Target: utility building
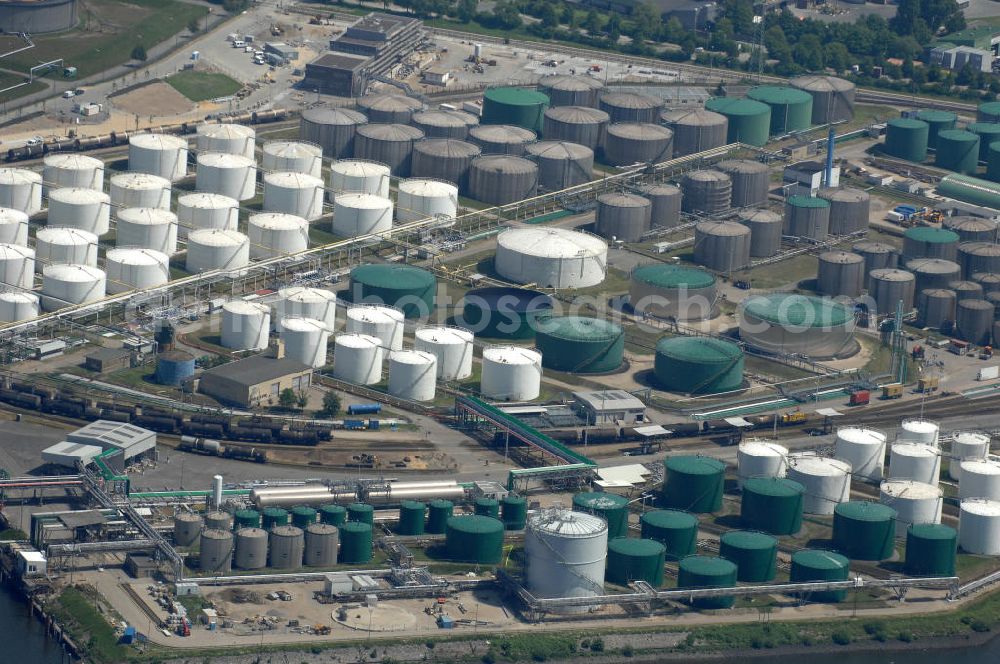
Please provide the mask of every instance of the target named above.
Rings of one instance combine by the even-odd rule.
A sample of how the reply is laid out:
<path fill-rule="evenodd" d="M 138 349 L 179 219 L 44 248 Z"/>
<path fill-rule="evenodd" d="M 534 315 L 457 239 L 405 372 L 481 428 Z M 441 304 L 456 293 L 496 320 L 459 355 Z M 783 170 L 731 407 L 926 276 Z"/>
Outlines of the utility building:
<path fill-rule="evenodd" d="M 281 392 L 286 389 L 291 389 L 297 392 L 308 388 L 311 383 L 312 368 L 298 361 L 283 357 L 276 358 L 259 355 L 206 370 L 201 376 L 199 384 L 199 391 L 225 404 L 250 408 L 277 404 Z"/>

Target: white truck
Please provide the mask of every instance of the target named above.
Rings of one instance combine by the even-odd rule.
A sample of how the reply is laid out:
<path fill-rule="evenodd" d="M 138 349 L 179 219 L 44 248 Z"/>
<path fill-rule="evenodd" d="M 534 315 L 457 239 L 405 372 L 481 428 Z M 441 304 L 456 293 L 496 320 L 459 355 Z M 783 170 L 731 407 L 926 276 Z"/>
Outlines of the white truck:
<path fill-rule="evenodd" d="M 985 381 L 1000 378 L 1000 366 L 996 365 L 995 366 L 985 367 L 979 369 L 977 376 L 977 381 Z"/>

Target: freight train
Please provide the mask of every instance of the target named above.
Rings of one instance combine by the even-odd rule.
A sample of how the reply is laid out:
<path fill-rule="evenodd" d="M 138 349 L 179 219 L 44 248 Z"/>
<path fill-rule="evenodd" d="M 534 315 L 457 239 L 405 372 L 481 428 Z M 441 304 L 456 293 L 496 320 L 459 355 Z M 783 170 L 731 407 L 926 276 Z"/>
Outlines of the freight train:
<path fill-rule="evenodd" d="M 269 459 L 267 451 L 249 447 L 229 445 L 223 445 L 220 441 L 188 436 L 182 436 L 178 449 L 182 451 L 210 456 L 249 461 L 260 463 L 267 463 Z"/>

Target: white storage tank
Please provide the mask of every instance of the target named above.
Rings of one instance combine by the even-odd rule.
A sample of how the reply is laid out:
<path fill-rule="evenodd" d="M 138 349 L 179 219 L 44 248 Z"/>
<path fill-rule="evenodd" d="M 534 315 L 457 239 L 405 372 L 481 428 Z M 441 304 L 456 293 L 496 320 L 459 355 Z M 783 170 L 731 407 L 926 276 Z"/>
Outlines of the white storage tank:
<path fill-rule="evenodd" d="M 861 426 L 851 426 L 838 429 L 836 435 L 834 457 L 850 464 L 855 478 L 868 481 L 880 481 L 883 477 L 885 461 L 887 436 L 884 432 Z"/>
<path fill-rule="evenodd" d="M 335 293 L 327 289 L 297 286 L 281 289 L 278 293 L 278 298 L 273 304 L 273 320 L 276 325 L 285 318 L 309 318 L 321 321 L 331 333 L 335 328 L 335 322 L 337 298 Z"/>
<path fill-rule="evenodd" d="M 937 524 L 941 522 L 943 499 L 943 493 L 937 486 L 906 480 L 893 480 L 880 483 L 880 502 L 896 510 L 896 537 L 905 537 L 908 526 L 931 523 Z"/>
<path fill-rule="evenodd" d="M 809 514 L 832 515 L 837 504 L 848 501 L 850 496 L 851 465 L 838 459 L 820 457 L 808 454 L 794 454 L 789 456 L 786 477 L 802 484 L 805 488 L 803 499 L 803 512 Z"/>
<path fill-rule="evenodd" d="M 178 221 L 176 215 L 168 210 L 155 208 L 128 208 L 117 210 L 116 247 L 133 247 L 153 249 L 169 256 L 177 252 Z"/>
<path fill-rule="evenodd" d="M 530 401 L 539 397 L 542 372 L 541 355 L 537 351 L 517 346 L 492 346 L 483 350 L 482 371 L 480 391 L 485 398 L 498 401 Z"/>
<path fill-rule="evenodd" d="M 322 148 L 316 144 L 302 141 L 274 140 L 263 143 L 261 168 L 266 172 L 292 172 L 304 174 L 320 178 L 322 169 Z"/>
<path fill-rule="evenodd" d="M 751 439 L 740 443 L 737 452 L 738 478 L 738 486 L 742 487 L 744 481 L 753 478 L 769 478 L 782 477 L 786 476 L 788 449 L 781 445 L 773 442 Z"/>
<path fill-rule="evenodd" d="M 140 248 L 116 248 L 107 251 L 105 270 L 107 277 L 107 293 L 113 294 L 135 289 L 143 289 L 163 285 L 169 281 L 169 256 L 156 250 Z"/>
<path fill-rule="evenodd" d="M 897 433 L 896 441 L 899 442 L 905 441 L 937 446 L 939 441 L 939 424 L 927 420 L 917 419 L 908 419 L 902 421 L 901 427 Z"/>
<path fill-rule="evenodd" d="M 182 238 L 186 237 L 192 231 L 200 229 L 215 229 L 236 231 L 238 227 L 239 203 L 236 199 L 219 194 L 200 192 L 181 195 L 177 200 L 178 235 Z"/>
<path fill-rule="evenodd" d="M 135 207 L 158 208 L 166 210 L 170 209 L 172 185 L 169 180 L 155 175 L 140 173 L 121 173 L 110 177 L 110 196 L 112 208 L 116 210 Z"/>
<path fill-rule="evenodd" d="M 322 179 L 311 175 L 284 171 L 268 173 L 263 176 L 264 188 L 263 210 L 292 214 L 311 221 L 323 215 L 324 188 Z"/>
<path fill-rule="evenodd" d="M 333 162 L 330 169 L 328 198 L 332 203 L 340 194 L 355 193 L 370 194 L 385 199 L 389 198 L 390 180 L 390 167 L 378 162 L 362 160 L 348 159 Z"/>
<path fill-rule="evenodd" d="M 991 440 L 989 435 L 977 432 L 960 432 L 953 433 L 949 461 L 949 476 L 952 480 L 959 481 L 961 473 L 961 463 L 966 460 L 972 460 L 983 459 L 987 457 Z"/>
<path fill-rule="evenodd" d="M 975 460 L 968 460 L 961 462 L 961 478 L 959 482 L 959 495 L 962 500 L 973 498 L 983 498 L 1000 501 L 1000 461 L 993 458 L 986 458 Z"/>
<path fill-rule="evenodd" d="M 111 200 L 109 195 L 98 190 L 81 188 L 50 189 L 48 196 L 47 226 L 76 228 L 90 232 L 98 236 L 103 235 L 109 231 L 110 223 Z"/>
<path fill-rule="evenodd" d="M 43 163 L 43 172 L 42 177 L 45 190 L 69 187 L 102 190 L 104 183 L 104 163 L 96 158 L 84 155 L 71 153 L 55 153 L 45 156 Z"/>
<path fill-rule="evenodd" d="M 555 508 L 533 513 L 529 516 L 525 532 L 525 569 L 527 589 L 537 598 L 555 598 L 590 597 L 604 594 L 604 584 L 608 539 L 608 528 L 606 522 L 598 516 Z M 560 610 L 565 613 L 587 613 L 591 607 L 575 606 Z"/>
<path fill-rule="evenodd" d="M 40 211 L 42 207 L 42 175 L 38 173 L 24 169 L 16 168 L 0 168 L 0 207 L 11 208 L 32 215 Z"/>
<path fill-rule="evenodd" d="M 414 401 L 430 401 L 434 399 L 435 395 L 437 368 L 437 359 L 435 355 L 426 351 L 414 350 L 398 350 L 390 353 L 389 364 L 388 392 L 397 397 Z"/>
<path fill-rule="evenodd" d="M 45 311 L 54 311 L 72 305 L 96 301 L 104 297 L 106 289 L 106 276 L 103 270 L 88 265 L 70 264 L 48 265 L 43 268 L 42 306 Z"/>
<path fill-rule="evenodd" d="M 431 326 L 418 329 L 415 333 L 414 346 L 416 350 L 428 352 L 437 357 L 437 378 L 443 381 L 452 381 L 467 378 L 472 374 L 474 343 L 474 334 L 467 329 L 447 326 Z"/>
<path fill-rule="evenodd" d="M 603 239 L 587 233 L 559 228 L 510 228 L 498 234 L 495 269 L 501 276 L 518 283 L 533 283 L 541 287 L 554 288 L 583 288 L 600 284 L 605 279 L 607 268 L 607 242 Z"/>
<path fill-rule="evenodd" d="M 215 270 L 240 270 L 249 264 L 249 241 L 246 235 L 235 230 L 213 229 L 200 229 L 191 232 L 187 240 L 186 268 L 187 272 L 196 273 Z"/>
<path fill-rule="evenodd" d="M 252 199 L 256 194 L 256 165 L 252 159 L 241 155 L 216 152 L 199 153 L 197 158 L 196 187 L 199 191 L 221 194 L 242 201 Z"/>
<path fill-rule="evenodd" d="M 27 292 L 5 292 L 0 294 L 0 322 L 16 322 L 36 318 L 40 312 L 39 299 L 36 294 Z"/>
<path fill-rule="evenodd" d="M 129 171 L 156 175 L 172 182 L 182 179 L 187 175 L 188 143 L 186 139 L 177 136 L 150 133 L 133 135 L 129 139 L 128 163 Z"/>
<path fill-rule="evenodd" d="M 399 183 L 396 205 L 397 220 L 401 223 L 416 221 L 432 217 L 448 218 L 453 219 L 457 216 L 459 191 L 457 186 L 448 182 L 426 179 L 408 179 Z"/>
<path fill-rule="evenodd" d="M 304 218 L 295 215 L 275 212 L 267 212 L 251 215 L 248 220 L 247 233 L 250 244 L 250 254 L 252 258 L 267 258 L 292 255 L 306 250 L 308 246 L 309 224 Z"/>
<path fill-rule="evenodd" d="M 388 350 L 393 351 L 402 349 L 405 316 L 402 311 L 393 307 L 381 305 L 358 305 L 348 308 L 346 316 L 346 331 L 350 334 L 360 334 L 372 336 L 381 340 L 382 346 Z"/>
<path fill-rule="evenodd" d="M 240 300 L 232 300 L 223 304 L 221 327 L 221 345 L 227 348 L 235 350 L 262 350 L 268 347 L 270 323 L 270 310 L 265 304 Z"/>
<path fill-rule="evenodd" d="M 975 555 L 986 555 L 995 556 L 1000 555 L 1000 502 L 979 498 L 962 500 L 960 510 L 959 533 L 959 546 L 964 552 Z"/>
<path fill-rule="evenodd" d="M 25 246 L 5 243 L 0 245 L 0 284 L 22 289 L 30 290 L 33 285 L 34 274 L 36 269 L 35 250 Z"/>
<path fill-rule="evenodd" d="M 35 240 L 36 258 L 35 270 L 41 273 L 47 265 L 68 264 L 74 264 L 96 266 L 98 253 L 98 239 L 96 235 L 87 231 L 71 228 L 47 227 L 38 229 Z"/>
<path fill-rule="evenodd" d="M 290 318 L 286 317 L 279 322 L 279 335 L 285 346 L 285 356 L 314 368 L 319 368 L 325 366 L 327 362 L 327 347 L 330 331 L 326 324 L 321 321 L 310 318 Z"/>
<path fill-rule="evenodd" d="M 393 207 L 393 202 L 387 198 L 365 193 L 339 194 L 335 201 L 332 232 L 340 237 L 350 238 L 369 234 L 383 232 L 392 229 Z"/>
<path fill-rule="evenodd" d="M 255 130 L 248 126 L 233 124 L 212 124 L 206 123 L 198 126 L 196 145 L 199 154 L 210 152 L 225 153 L 243 156 L 252 160 L 255 155 Z"/>
<path fill-rule="evenodd" d="M 22 211 L 9 208 L 0 208 L 0 243 L 14 244 L 26 246 L 28 237 L 28 215 Z"/>
<path fill-rule="evenodd" d="M 889 475 L 889 479 L 900 479 L 917 481 L 937 486 L 939 481 L 940 467 L 941 463 L 940 450 L 935 446 L 912 442 L 896 442 L 891 446 Z"/>
<path fill-rule="evenodd" d="M 343 334 L 335 338 L 334 347 L 334 361 L 333 376 L 339 380 L 358 385 L 369 385 L 381 382 L 382 367 L 385 351 L 379 338 L 363 334 Z"/>

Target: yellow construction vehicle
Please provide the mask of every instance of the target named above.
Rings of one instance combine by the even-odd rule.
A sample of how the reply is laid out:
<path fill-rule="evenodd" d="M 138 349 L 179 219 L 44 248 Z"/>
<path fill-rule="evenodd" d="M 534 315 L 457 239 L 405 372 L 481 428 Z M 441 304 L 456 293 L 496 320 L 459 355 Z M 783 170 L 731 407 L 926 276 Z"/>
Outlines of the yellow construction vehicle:
<path fill-rule="evenodd" d="M 903 385 L 900 383 L 893 383 L 882 386 L 882 399 L 892 399 L 901 398 L 903 393 Z"/>

